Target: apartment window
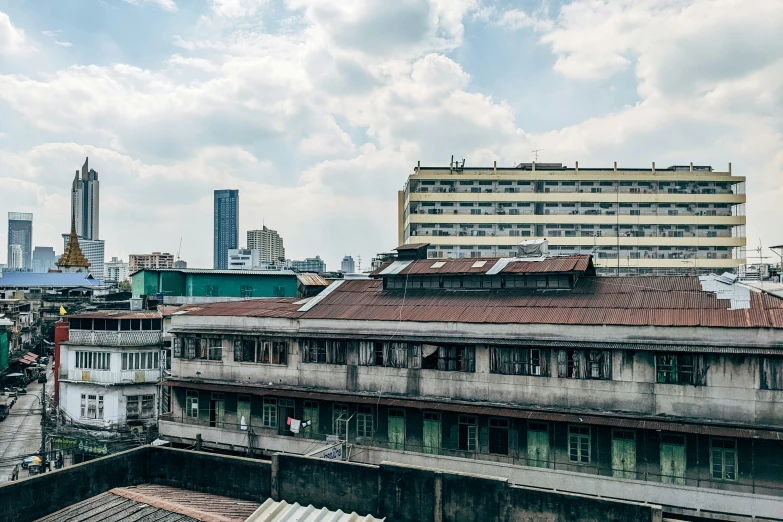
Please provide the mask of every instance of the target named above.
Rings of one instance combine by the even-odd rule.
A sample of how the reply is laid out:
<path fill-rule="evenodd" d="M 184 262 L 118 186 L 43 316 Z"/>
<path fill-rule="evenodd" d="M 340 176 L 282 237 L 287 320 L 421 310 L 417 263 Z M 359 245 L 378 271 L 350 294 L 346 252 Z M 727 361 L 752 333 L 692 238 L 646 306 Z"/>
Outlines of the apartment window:
<path fill-rule="evenodd" d="M 207 360 L 222 360 L 222 339 L 207 339 L 208 344 L 207 351 Z"/>
<path fill-rule="evenodd" d="M 499 454 L 508 455 L 509 430 L 509 423 L 508 419 L 496 418 L 489 418 L 489 452 L 495 454 Z"/>
<path fill-rule="evenodd" d="M 762 357 L 760 360 L 760 388 L 764 390 L 783 390 L 783 358 L 779 357 Z"/>
<path fill-rule="evenodd" d="M 253 297 L 253 287 L 249 285 L 241 285 L 240 288 L 240 296 L 250 298 L 248 297 Z"/>
<path fill-rule="evenodd" d="M 560 350 L 558 353 L 558 376 L 577 379 L 611 379 L 611 351 L 585 350 Z"/>
<path fill-rule="evenodd" d="M 278 424 L 278 418 L 277 399 L 275 398 L 264 397 L 263 402 L 263 407 L 262 426 L 269 428 L 276 428 Z"/>
<path fill-rule="evenodd" d="M 465 415 L 459 415 L 458 424 L 459 449 L 465 451 L 476 452 L 478 445 L 478 440 L 477 419 L 475 416 Z"/>
<path fill-rule="evenodd" d="M 590 463 L 591 432 L 590 427 L 570 425 L 569 430 L 568 446 L 569 450 L 569 461 L 581 464 Z"/>
<path fill-rule="evenodd" d="M 188 359 L 195 359 L 196 357 L 197 339 L 192 337 L 184 338 L 184 357 Z"/>
<path fill-rule="evenodd" d="M 440 346 L 438 349 L 438 369 L 443 371 L 475 372 L 475 346 Z"/>
<path fill-rule="evenodd" d="M 333 404 L 332 411 L 332 426 L 333 434 L 337 435 L 342 440 L 347 440 L 347 426 L 349 416 L 348 413 L 348 404 Z"/>
<path fill-rule="evenodd" d="M 192 390 L 186 390 L 186 417 L 197 419 L 198 417 L 198 391 Z"/>
<path fill-rule="evenodd" d="M 91 419 L 103 419 L 104 413 L 104 396 L 102 395 L 81 394 L 80 415 L 82 418 Z"/>
<path fill-rule="evenodd" d="M 725 439 L 713 438 L 711 441 L 711 453 L 710 462 L 711 474 L 714 479 L 733 481 L 737 480 L 737 443 L 735 439 Z"/>
<path fill-rule="evenodd" d="M 182 351 L 183 346 L 183 342 L 182 338 L 174 337 L 173 339 L 172 348 L 173 352 L 172 356 L 175 358 L 180 358 L 183 356 Z"/>
<path fill-rule="evenodd" d="M 532 375 L 537 376 L 544 375 L 548 375 L 545 364 L 545 362 L 542 358 L 542 350 L 537 348 L 520 348 L 490 347 L 490 372 L 493 373 L 509 375 Z"/>
<path fill-rule="evenodd" d="M 126 418 L 130 420 L 152 418 L 154 415 L 154 395 L 135 395 L 135 396 L 126 396 Z"/>
<path fill-rule="evenodd" d="M 656 354 L 656 370 L 658 383 L 677 384 L 696 384 L 696 356 L 684 354 L 672 353 Z"/>
<path fill-rule="evenodd" d="M 348 341 L 328 341 L 327 361 L 331 364 L 346 364 L 346 356 Z"/>
<path fill-rule="evenodd" d="M 317 340 L 309 339 L 303 341 L 304 351 L 304 356 L 303 358 L 304 362 L 313 363 L 326 363 L 327 361 L 326 357 L 327 351 L 327 340 Z"/>
<path fill-rule="evenodd" d="M 159 369 L 159 354 L 156 350 L 155 352 L 139 352 L 123 353 L 121 356 L 121 363 L 122 370 L 142 370 Z"/>
<path fill-rule="evenodd" d="M 373 414 L 371 406 L 359 406 L 357 416 L 357 436 L 371 438 L 373 435 Z"/>
<path fill-rule="evenodd" d="M 110 370 L 110 352 L 93 352 L 77 351 L 75 354 L 75 368 L 79 369 L 98 370 Z"/>

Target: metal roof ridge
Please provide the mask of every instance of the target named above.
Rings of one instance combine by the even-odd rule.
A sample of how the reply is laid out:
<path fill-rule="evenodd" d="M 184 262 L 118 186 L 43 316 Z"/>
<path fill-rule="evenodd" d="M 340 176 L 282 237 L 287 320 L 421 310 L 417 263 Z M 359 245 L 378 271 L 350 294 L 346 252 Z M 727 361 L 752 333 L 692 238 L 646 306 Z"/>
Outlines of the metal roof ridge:
<path fill-rule="evenodd" d="M 345 280 L 339 280 L 334 282 L 307 303 L 297 310 L 297 312 L 306 312 L 310 310 L 323 300 L 326 297 L 333 292 L 340 286 L 344 283 Z"/>

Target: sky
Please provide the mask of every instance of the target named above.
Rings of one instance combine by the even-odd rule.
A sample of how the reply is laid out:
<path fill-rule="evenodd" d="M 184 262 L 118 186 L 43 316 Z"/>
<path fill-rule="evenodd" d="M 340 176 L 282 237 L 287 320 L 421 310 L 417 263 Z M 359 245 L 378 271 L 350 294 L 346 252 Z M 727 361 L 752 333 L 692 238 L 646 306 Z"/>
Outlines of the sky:
<path fill-rule="evenodd" d="M 365 268 L 373 255 L 396 247 L 396 195 L 419 160 L 423 166 L 447 165 L 452 155 L 472 166 L 512 166 L 531 159 L 538 148 L 540 161 L 587 167 L 700 164 L 747 176 L 748 247 L 783 244 L 783 40 L 780 35 L 782 0 L 340 0 L 0 0 L 0 211 L 34 212 L 34 244 L 62 249 L 61 233 L 69 231 L 69 192 L 74 173 L 88 156 L 101 181 L 100 237 L 106 241 L 106 257 L 158 251 L 180 252 L 191 267 L 212 267 L 213 190 L 240 189 L 240 247 L 248 230 L 268 226 L 282 234 L 288 258 L 323 257 L 329 269 L 338 269 L 343 255 L 361 256 Z M 8 243 L 6 226 L 0 227 L 0 246 Z"/>

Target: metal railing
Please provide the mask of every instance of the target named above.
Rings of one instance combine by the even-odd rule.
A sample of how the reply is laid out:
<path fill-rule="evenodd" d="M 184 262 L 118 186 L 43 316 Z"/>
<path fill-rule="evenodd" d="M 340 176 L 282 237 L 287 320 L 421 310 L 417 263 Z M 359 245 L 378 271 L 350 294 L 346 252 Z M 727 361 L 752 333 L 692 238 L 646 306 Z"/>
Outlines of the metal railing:
<path fill-rule="evenodd" d="M 141 346 L 156 345 L 162 343 L 162 332 L 154 330 L 130 331 L 111 331 L 89 330 L 72 330 L 69 331 L 68 343 L 102 346 Z"/>

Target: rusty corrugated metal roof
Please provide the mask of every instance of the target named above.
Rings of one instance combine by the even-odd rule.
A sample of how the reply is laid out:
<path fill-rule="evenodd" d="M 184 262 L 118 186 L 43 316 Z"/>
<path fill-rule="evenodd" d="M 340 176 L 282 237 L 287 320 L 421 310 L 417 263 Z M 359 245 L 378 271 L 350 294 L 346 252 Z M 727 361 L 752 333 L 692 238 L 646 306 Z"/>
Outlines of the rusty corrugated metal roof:
<path fill-rule="evenodd" d="M 296 317 L 301 314 L 296 311 L 301 307 L 301 300 L 297 298 L 260 298 L 258 299 L 213 303 L 201 305 L 196 309 L 187 310 L 186 316 L 235 316 L 258 317 L 274 317 L 283 318 Z"/>
<path fill-rule="evenodd" d="M 438 275 L 485 274 L 499 263 L 503 266 L 500 273 L 549 273 L 586 272 L 592 269 L 592 255 L 573 255 L 548 257 L 539 261 L 511 258 L 476 258 L 411 260 L 410 264 L 394 275 Z M 393 261 L 388 261 L 371 273 L 370 277 L 378 277 Z"/>
<path fill-rule="evenodd" d="M 326 279 L 319 275 L 314 273 L 297 273 L 297 277 L 298 281 L 304 285 L 309 286 L 320 286 L 327 287 L 330 283 Z"/>

